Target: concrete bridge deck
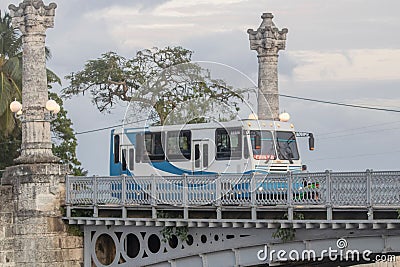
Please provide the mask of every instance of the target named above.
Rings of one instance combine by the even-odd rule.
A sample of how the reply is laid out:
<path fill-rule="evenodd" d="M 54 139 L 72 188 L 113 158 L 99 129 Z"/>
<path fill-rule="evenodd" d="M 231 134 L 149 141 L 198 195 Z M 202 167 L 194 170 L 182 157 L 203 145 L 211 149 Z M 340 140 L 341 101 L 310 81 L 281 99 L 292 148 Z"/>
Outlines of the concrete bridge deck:
<path fill-rule="evenodd" d="M 82 225 L 85 233 L 85 266 L 172 266 L 235 266 L 288 265 L 275 255 L 260 260 L 257 255 L 261 250 L 276 251 L 280 250 L 289 251 L 295 249 L 300 252 L 312 249 L 318 254 L 325 248 L 336 248 L 337 239 L 345 239 L 348 244 L 347 248 L 336 250 L 341 253 L 357 249 L 371 251 L 371 255 L 383 255 L 392 256 L 400 252 L 400 223 L 398 211 L 400 207 L 400 172 L 365 172 L 335 173 L 331 172 L 270 175 L 238 175 L 159 177 L 66 177 L 66 219 L 70 225 Z M 273 235 L 280 231 L 293 233 L 292 239 L 285 241 Z M 176 229 L 185 229 L 186 239 L 179 239 Z M 175 230 L 167 240 L 162 233 L 165 229 Z"/>

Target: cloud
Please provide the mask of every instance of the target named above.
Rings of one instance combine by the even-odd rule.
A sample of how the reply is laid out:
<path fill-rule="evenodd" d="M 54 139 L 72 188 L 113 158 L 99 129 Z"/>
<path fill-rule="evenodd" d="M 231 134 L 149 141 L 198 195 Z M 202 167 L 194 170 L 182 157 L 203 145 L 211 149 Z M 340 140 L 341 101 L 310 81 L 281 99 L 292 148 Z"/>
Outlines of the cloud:
<path fill-rule="evenodd" d="M 292 79 L 293 78 L 295 69 L 299 67 L 300 61 L 294 57 L 293 58 L 290 54 L 282 53 L 279 57 L 278 66 L 279 70 L 279 74 L 285 75 L 286 76 Z"/>
<path fill-rule="evenodd" d="M 293 71 L 295 81 L 317 81 L 321 80 L 340 81 L 363 80 L 396 80 L 400 79 L 399 75 L 400 61 L 400 49 L 354 49 L 356 50 L 338 51 L 326 51 L 328 52 L 304 50 L 306 51 L 287 51 L 288 55 L 296 62 Z"/>

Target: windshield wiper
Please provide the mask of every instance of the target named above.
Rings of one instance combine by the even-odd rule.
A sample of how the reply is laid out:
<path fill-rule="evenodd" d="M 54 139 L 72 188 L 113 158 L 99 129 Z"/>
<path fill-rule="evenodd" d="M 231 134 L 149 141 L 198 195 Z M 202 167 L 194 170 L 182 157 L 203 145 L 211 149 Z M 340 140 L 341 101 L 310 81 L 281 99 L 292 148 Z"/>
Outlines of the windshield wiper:
<path fill-rule="evenodd" d="M 282 159 L 287 160 L 288 160 L 290 164 L 293 164 L 293 161 L 289 155 L 287 157 L 286 154 L 282 153 L 282 149 L 279 144 L 279 143 L 278 141 L 277 148 L 278 146 L 278 151 L 281 159 L 282 156 Z M 290 150 L 290 154 L 294 155 L 293 154 L 293 152 L 292 154 L 290 147 L 286 147 L 285 149 L 289 149 Z"/>

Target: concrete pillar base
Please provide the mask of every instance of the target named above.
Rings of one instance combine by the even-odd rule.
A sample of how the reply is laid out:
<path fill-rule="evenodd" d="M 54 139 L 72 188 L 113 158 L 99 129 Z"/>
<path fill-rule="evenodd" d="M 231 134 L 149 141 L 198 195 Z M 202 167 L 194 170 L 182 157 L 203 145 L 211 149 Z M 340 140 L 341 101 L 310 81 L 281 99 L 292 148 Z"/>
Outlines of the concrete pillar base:
<path fill-rule="evenodd" d="M 0 234 L 0 266 L 80 266 L 83 262 L 83 237 L 69 234 L 71 228 L 62 221 L 63 212 L 62 208 L 65 202 L 65 176 L 68 171 L 67 166 L 56 164 L 23 164 L 7 168 L 1 180 L 0 191 L 0 216 L 0 224 L 4 230 L 4 234 Z"/>

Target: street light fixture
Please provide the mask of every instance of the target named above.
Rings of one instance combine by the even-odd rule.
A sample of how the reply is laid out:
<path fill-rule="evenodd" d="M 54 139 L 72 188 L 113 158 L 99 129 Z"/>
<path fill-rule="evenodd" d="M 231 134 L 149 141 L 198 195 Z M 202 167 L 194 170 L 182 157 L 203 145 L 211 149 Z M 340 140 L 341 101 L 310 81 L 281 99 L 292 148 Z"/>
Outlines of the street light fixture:
<path fill-rule="evenodd" d="M 10 108 L 11 112 L 16 113 L 20 112 L 22 109 L 22 104 L 15 99 L 10 105 Z"/>
<path fill-rule="evenodd" d="M 60 106 L 53 100 L 51 99 L 46 102 L 45 108 L 47 112 L 44 113 L 44 119 L 42 120 L 29 120 L 32 121 L 46 121 L 50 122 L 56 119 L 58 114 L 60 110 Z M 27 121 L 24 116 L 22 108 L 22 104 L 19 101 L 15 100 L 10 104 L 10 111 L 14 113 L 16 118 L 20 119 L 22 121 Z"/>

